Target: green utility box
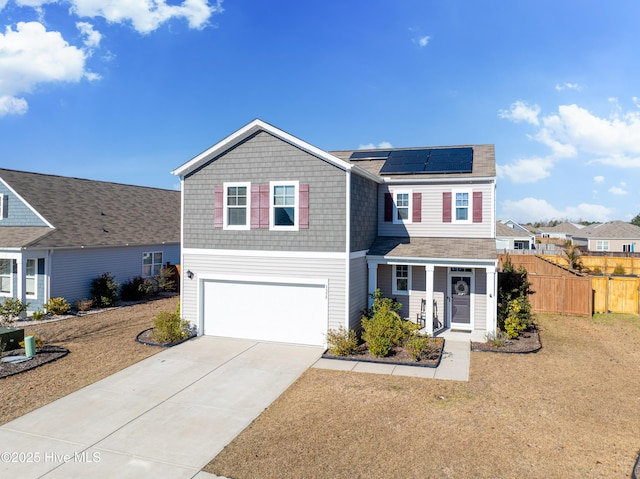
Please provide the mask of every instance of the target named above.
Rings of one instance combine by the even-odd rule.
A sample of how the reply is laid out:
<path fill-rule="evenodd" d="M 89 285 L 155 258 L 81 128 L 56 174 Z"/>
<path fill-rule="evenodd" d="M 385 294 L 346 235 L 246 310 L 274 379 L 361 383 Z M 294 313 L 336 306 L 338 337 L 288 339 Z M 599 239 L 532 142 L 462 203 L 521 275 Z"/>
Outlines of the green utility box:
<path fill-rule="evenodd" d="M 20 328 L 12 328 L 0 327 L 0 344 L 4 345 L 4 351 L 9 351 L 21 348 L 20 347 L 19 343 L 24 340 L 24 329 Z"/>

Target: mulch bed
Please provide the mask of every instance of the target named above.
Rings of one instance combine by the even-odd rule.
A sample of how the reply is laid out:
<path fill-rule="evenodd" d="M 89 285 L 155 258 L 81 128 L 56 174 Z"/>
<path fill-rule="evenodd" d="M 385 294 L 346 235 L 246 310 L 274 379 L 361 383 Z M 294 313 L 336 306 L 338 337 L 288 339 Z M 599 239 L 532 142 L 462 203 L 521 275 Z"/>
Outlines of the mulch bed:
<path fill-rule="evenodd" d="M 182 343 L 196 336 L 195 334 L 183 339 L 173 342 L 161 343 L 157 341 L 153 338 L 153 334 L 154 328 L 150 328 L 143 331 L 137 335 L 136 340 L 138 342 L 145 345 L 161 347 L 171 347 Z"/>
<path fill-rule="evenodd" d="M 341 360 L 367 362 L 400 365 L 404 365 L 435 368 L 439 365 L 444 347 L 444 338 L 431 338 L 431 340 L 436 346 L 434 352 L 429 356 L 418 361 L 414 360 L 407 348 L 399 347 L 394 348 L 389 356 L 385 357 L 376 357 L 368 351 L 368 347 L 366 343 L 360 344 L 355 354 L 346 356 L 337 356 L 327 351 L 323 354 L 322 358 Z"/>
<path fill-rule="evenodd" d="M 67 355 L 69 350 L 62 347 L 51 345 L 46 345 L 36 351 L 36 355 L 29 360 L 16 363 L 0 362 L 0 379 L 6 377 L 14 375 L 37 367 L 56 360 Z M 13 356 L 25 355 L 25 349 L 17 349 L 2 354 L 2 358 Z"/>
<path fill-rule="evenodd" d="M 511 340 L 507 340 L 503 346 L 497 346 L 489 342 L 471 342 L 471 351 L 507 353 L 521 353 L 519 354 L 534 353 L 538 351 L 542 348 L 540 340 L 539 331 L 535 325 L 520 334 L 518 338 Z"/>

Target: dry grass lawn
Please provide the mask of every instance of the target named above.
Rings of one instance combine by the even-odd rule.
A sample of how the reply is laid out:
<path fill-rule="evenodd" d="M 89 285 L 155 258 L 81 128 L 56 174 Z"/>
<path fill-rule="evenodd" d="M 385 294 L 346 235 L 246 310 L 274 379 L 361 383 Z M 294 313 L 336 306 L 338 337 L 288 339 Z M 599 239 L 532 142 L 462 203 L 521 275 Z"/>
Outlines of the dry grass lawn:
<path fill-rule="evenodd" d="M 544 316 L 538 318 L 543 348 L 538 354 L 518 355 L 472 352 L 470 382 L 427 380 L 311 369 L 302 377 L 204 469 L 233 479 L 303 478 L 535 478 L 629 478 L 640 446 L 640 316 L 603 315 L 592 318 Z"/>
<path fill-rule="evenodd" d="M 54 344 L 71 350 L 68 355 L 58 360 L 16 375 L 0 379 L 0 425 L 7 422 L 103 378 L 158 352 L 162 349 L 143 345 L 135 341 L 136 335 L 145 329 L 152 327 L 154 317 L 162 310 L 174 311 L 178 301 L 178 296 L 123 307 L 75 318 L 25 327 L 25 335 L 35 334 L 43 338 L 47 344 Z"/>

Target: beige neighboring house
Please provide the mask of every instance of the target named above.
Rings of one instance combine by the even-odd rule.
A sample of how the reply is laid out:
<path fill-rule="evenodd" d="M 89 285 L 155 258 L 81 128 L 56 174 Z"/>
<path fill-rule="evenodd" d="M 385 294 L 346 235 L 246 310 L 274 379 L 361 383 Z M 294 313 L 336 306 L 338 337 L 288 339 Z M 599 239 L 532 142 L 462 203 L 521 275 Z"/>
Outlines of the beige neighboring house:
<path fill-rule="evenodd" d="M 552 239 L 566 241 L 572 241 L 573 237 L 579 234 L 585 227 L 584 225 L 568 222 L 564 222 L 552 227 L 540 227 L 538 231 L 538 236 L 544 239 Z"/>
<path fill-rule="evenodd" d="M 531 250 L 535 249 L 535 235 L 516 223 L 510 220 L 504 221 L 505 220 L 496 222 L 496 246 L 498 251 L 507 250 Z"/>
<path fill-rule="evenodd" d="M 574 235 L 574 243 L 580 246 L 586 246 L 588 251 L 597 252 L 620 252 L 627 253 L 640 252 L 640 227 L 634 225 L 623 221 L 612 221 L 601 224 L 595 224 L 584 228 Z"/>

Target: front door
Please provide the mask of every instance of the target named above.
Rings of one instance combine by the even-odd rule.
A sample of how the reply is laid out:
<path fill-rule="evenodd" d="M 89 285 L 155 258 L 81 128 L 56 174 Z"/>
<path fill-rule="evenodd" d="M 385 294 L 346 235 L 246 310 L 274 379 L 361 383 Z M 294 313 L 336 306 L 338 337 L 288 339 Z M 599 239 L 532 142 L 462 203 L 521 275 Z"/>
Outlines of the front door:
<path fill-rule="evenodd" d="M 471 273 L 455 272 L 450 273 L 449 287 L 450 309 L 450 324 L 452 329 L 472 330 L 471 298 L 472 286 L 472 278 Z"/>

